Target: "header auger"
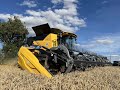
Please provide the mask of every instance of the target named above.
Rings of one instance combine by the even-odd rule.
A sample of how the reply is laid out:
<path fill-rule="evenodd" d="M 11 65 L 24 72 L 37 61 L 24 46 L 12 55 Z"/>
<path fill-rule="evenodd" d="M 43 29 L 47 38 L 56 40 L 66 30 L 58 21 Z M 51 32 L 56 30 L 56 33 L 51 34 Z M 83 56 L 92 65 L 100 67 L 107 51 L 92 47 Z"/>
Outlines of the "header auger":
<path fill-rule="evenodd" d="M 27 45 L 21 47 L 18 53 L 18 63 L 22 68 L 27 70 L 32 73 L 40 74 L 50 77 L 59 73 L 68 73 L 72 71 L 79 70 L 84 70 L 89 67 L 112 65 L 106 57 L 99 56 L 97 55 L 93 55 L 89 53 L 84 53 L 80 51 L 78 51 L 74 49 L 76 41 L 77 36 L 75 34 L 67 32 L 63 32 L 62 30 L 54 28 L 49 28 L 51 27 L 47 24 L 43 24 L 38 26 L 32 27 L 36 35 L 35 37 L 29 37 L 27 40 Z"/>

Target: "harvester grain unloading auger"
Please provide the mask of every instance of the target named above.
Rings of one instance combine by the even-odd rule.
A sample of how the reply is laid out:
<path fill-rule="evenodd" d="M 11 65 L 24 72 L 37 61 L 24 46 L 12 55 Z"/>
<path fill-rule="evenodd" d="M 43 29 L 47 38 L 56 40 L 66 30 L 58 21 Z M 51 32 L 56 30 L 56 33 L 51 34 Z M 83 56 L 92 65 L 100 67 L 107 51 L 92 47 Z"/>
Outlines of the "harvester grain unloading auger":
<path fill-rule="evenodd" d="M 75 51 L 73 47 L 77 36 L 75 34 L 61 31 L 61 30 L 54 28 L 50 28 L 48 24 L 44 24 L 32 28 L 35 32 L 36 35 L 37 36 L 28 38 L 27 42 L 27 46 L 22 46 L 19 51 L 18 54 L 18 63 L 22 68 L 27 70 L 32 73 L 41 74 L 48 77 L 52 77 L 54 75 L 58 73 L 68 73 L 75 70 L 84 70 L 89 67 L 110 65 L 111 64 L 107 59 L 105 60 L 102 59 L 102 60 L 97 56 L 84 53 L 83 53 L 79 51 Z"/>

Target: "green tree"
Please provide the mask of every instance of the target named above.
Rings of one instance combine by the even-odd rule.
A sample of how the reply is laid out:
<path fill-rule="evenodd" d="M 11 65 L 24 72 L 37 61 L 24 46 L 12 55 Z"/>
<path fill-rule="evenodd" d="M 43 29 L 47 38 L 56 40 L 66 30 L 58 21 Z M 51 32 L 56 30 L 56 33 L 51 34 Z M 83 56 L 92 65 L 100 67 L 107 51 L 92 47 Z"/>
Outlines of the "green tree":
<path fill-rule="evenodd" d="M 21 21 L 21 20 L 16 17 L 13 18 L 15 19 L 8 18 L 10 19 L 6 22 L 0 22 L 0 40 L 3 44 L 3 48 L 2 50 L 5 56 L 5 58 L 15 57 L 16 56 L 18 51 L 21 46 L 22 45 L 24 44 L 26 36 L 28 33 L 28 32 L 26 28 L 22 22 Z"/>

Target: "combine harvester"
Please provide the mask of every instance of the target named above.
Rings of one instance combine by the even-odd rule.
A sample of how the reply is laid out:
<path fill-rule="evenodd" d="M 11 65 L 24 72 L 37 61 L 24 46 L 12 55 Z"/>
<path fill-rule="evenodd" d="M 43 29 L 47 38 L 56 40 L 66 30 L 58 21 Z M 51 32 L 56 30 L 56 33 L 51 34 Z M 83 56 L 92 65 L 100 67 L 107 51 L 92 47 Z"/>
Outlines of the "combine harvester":
<path fill-rule="evenodd" d="M 59 73 L 68 73 L 72 71 L 79 70 L 83 70 L 83 72 L 86 68 L 98 66 L 102 66 L 111 65 L 111 64 L 107 58 L 102 56 L 100 56 L 86 52 L 82 52 L 78 50 L 75 50 L 74 47 L 76 40 L 77 36 L 75 34 L 67 32 L 64 32 L 58 29 L 54 28 L 50 28 L 48 24 L 44 24 L 38 26 L 32 27 L 36 35 L 35 37 L 29 37 L 27 40 L 27 45 L 22 46 L 19 51 L 18 54 L 18 64 L 19 64 L 21 68 L 25 69 L 32 73 L 39 74 L 41 74 L 50 78 L 51 77 Z"/>

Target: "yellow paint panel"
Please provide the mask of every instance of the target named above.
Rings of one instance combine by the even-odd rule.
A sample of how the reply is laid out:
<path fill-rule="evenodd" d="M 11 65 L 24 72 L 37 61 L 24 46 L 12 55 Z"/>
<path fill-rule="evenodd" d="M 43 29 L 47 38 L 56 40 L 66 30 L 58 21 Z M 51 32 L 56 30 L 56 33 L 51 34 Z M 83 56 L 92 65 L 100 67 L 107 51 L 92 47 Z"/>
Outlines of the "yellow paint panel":
<path fill-rule="evenodd" d="M 38 40 L 33 42 L 34 45 L 44 46 L 50 49 L 50 48 L 55 47 L 59 46 L 58 45 L 57 39 L 57 35 L 56 34 L 52 34 L 52 33 L 48 35 L 47 35 L 45 39 L 43 40 Z"/>

